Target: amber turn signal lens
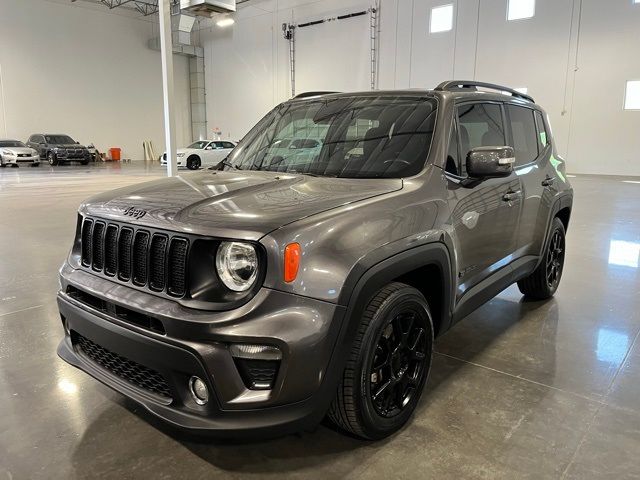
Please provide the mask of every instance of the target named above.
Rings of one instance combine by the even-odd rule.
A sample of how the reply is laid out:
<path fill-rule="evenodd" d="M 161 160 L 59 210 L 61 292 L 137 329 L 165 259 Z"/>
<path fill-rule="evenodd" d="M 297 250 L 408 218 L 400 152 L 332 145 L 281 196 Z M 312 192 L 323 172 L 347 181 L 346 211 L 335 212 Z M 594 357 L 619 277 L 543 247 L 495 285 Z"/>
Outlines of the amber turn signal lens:
<path fill-rule="evenodd" d="M 284 278 L 285 282 L 292 282 L 296 279 L 299 267 L 301 254 L 301 246 L 297 243 L 292 243 L 285 246 L 284 259 Z"/>

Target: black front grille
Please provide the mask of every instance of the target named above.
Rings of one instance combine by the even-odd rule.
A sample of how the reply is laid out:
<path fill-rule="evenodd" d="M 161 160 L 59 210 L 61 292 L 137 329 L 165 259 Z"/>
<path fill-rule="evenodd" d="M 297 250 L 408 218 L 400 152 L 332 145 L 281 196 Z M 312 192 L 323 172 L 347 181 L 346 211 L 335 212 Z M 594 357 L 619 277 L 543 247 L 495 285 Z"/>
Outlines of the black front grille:
<path fill-rule="evenodd" d="M 83 266 L 111 277 L 116 277 L 125 284 L 130 282 L 139 287 L 147 287 L 154 292 L 165 292 L 172 297 L 183 297 L 186 293 L 187 260 L 190 242 L 185 238 L 176 236 L 172 237 L 159 233 L 151 233 L 145 229 L 126 226 L 89 219 L 85 219 L 82 224 L 81 239 L 81 260 Z"/>
<path fill-rule="evenodd" d="M 17 157 L 20 158 L 27 158 L 32 156 L 29 154 L 18 154 Z"/>
<path fill-rule="evenodd" d="M 133 282 L 135 285 L 142 286 L 146 285 L 147 281 L 148 261 L 147 255 L 149 239 L 149 233 L 145 231 L 137 231 L 134 238 L 133 249 Z"/>
<path fill-rule="evenodd" d="M 183 296 L 186 292 L 186 266 L 188 243 L 186 239 L 173 239 L 169 249 L 169 274 L 168 291 L 171 295 L 178 296 Z"/>
<path fill-rule="evenodd" d="M 164 290 L 166 281 L 166 263 L 165 263 L 168 238 L 164 235 L 156 234 L 152 237 L 150 251 L 149 276 L 149 288 L 155 291 L 160 291 Z"/>
<path fill-rule="evenodd" d="M 105 243 L 104 234 L 105 226 L 104 222 L 95 222 L 92 235 L 92 252 L 93 256 L 92 267 L 94 270 L 99 271 L 103 269 L 104 265 L 104 247 Z"/>
<path fill-rule="evenodd" d="M 162 397 L 167 401 L 171 401 L 172 397 L 170 389 L 166 380 L 159 372 L 128 359 L 103 347 L 83 336 L 74 332 L 72 337 L 79 350 L 91 360 L 112 374 L 126 381 L 139 388 L 153 393 Z"/>
<path fill-rule="evenodd" d="M 106 230 L 104 244 L 104 252 L 105 262 L 104 273 L 110 276 L 114 276 L 117 272 L 117 251 L 118 231 L 118 227 L 114 225 L 109 225 Z"/>

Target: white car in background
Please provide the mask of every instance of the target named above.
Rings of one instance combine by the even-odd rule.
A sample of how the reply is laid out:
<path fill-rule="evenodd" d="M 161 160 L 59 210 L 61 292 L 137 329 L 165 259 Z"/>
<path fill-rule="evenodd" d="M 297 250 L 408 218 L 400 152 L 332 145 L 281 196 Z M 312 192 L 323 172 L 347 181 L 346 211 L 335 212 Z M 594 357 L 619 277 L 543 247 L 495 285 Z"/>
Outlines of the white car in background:
<path fill-rule="evenodd" d="M 18 167 L 18 163 L 29 163 L 33 166 L 38 166 L 40 162 L 40 157 L 37 151 L 31 148 L 26 146 L 23 142 L 15 140 L 0 140 L 0 166 L 5 167 L 10 164 L 13 167 Z"/>
<path fill-rule="evenodd" d="M 236 145 L 233 141 L 204 140 L 197 141 L 185 148 L 177 149 L 177 163 L 178 167 L 186 167 L 192 170 L 196 170 L 202 167 L 214 166 L 218 164 L 225 158 L 226 158 Z M 167 166 L 167 156 L 165 151 L 161 158 L 161 165 Z"/>

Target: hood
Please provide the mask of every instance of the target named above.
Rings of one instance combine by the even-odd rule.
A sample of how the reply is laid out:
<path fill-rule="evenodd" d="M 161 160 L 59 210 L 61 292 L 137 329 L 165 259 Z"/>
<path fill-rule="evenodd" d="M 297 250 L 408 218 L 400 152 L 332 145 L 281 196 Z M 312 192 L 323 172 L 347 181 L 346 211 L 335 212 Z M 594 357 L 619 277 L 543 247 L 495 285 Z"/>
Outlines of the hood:
<path fill-rule="evenodd" d="M 238 239 L 257 240 L 266 234 L 284 225 L 315 214 L 347 204 L 402 189 L 402 179 L 340 179 L 255 171 L 205 171 L 155 181 L 123 188 L 93 197 L 81 205 L 81 213 L 106 219 L 176 231 Z"/>
<path fill-rule="evenodd" d="M 20 154 L 36 155 L 34 154 L 38 153 L 33 149 L 29 147 L 0 147 L 0 151 L 6 151 L 10 152 L 15 155 Z"/>

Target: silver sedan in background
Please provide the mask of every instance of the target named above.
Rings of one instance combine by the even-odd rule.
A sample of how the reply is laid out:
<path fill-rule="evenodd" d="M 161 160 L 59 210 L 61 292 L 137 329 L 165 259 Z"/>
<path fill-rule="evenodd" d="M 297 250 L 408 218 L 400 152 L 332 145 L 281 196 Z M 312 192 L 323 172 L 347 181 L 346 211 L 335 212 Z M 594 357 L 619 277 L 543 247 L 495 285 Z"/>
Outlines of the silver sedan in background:
<path fill-rule="evenodd" d="M 10 164 L 13 167 L 18 167 L 18 163 L 28 163 L 34 166 L 39 166 L 40 161 L 40 157 L 37 151 L 31 148 L 26 146 L 23 142 L 15 140 L 0 140 L 0 167 L 5 167 Z"/>

